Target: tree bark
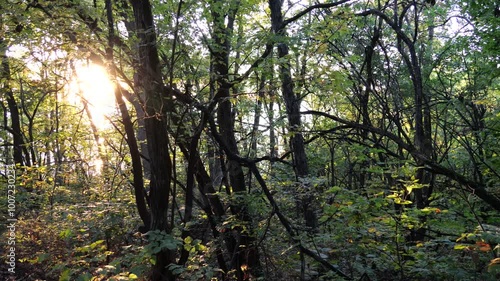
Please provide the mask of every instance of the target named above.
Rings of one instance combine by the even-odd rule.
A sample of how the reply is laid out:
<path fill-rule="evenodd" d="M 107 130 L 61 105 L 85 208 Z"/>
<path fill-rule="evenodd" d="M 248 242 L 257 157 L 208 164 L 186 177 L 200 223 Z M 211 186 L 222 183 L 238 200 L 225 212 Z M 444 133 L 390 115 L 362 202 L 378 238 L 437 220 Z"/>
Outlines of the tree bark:
<path fill-rule="evenodd" d="M 115 85 L 115 99 L 121 114 L 123 126 L 125 130 L 126 140 L 129 150 L 131 158 L 134 193 L 138 213 L 144 225 L 144 226 L 139 229 L 144 233 L 149 231 L 151 223 L 151 216 L 146 203 L 147 195 L 144 186 L 143 165 L 142 167 L 141 156 L 133 124 L 128 110 L 122 96 L 132 96 L 116 82 Z M 114 30 L 114 25 L 112 4 L 111 0 L 106 0 L 105 4 L 108 24 L 108 44 L 106 52 L 106 55 L 108 63 L 113 64 L 114 60 L 114 43 L 113 38 L 115 37 Z M 112 68 L 109 70 L 114 78 L 116 75 L 116 71 Z M 138 114 L 143 111 L 140 108 Z"/>
<path fill-rule="evenodd" d="M 277 44 L 278 57 L 281 61 L 280 67 L 281 89 L 286 108 L 289 130 L 291 133 L 290 143 L 291 151 L 293 151 L 293 165 L 298 182 L 302 178 L 306 178 L 309 174 L 309 170 L 303 135 L 300 131 L 302 126 L 300 110 L 301 98 L 294 93 L 294 87 L 290 68 L 291 68 L 289 60 L 287 57 L 289 54 L 288 44 L 281 42 Z M 287 37 L 282 14 L 282 1 L 278 0 L 269 0 L 269 7 L 271 11 L 271 20 L 273 32 L 279 37 L 278 41 L 282 41 Z M 304 188 L 306 193 L 300 201 L 301 206 L 306 225 L 313 229 L 317 227 L 317 218 L 312 205 L 312 196 L 306 182 L 305 184 L 301 184 L 301 188 Z"/>
<path fill-rule="evenodd" d="M 409 72 L 412 83 L 413 89 L 415 109 L 414 110 L 414 125 L 415 129 L 414 138 L 414 144 L 419 153 L 423 155 L 428 159 L 433 160 L 433 149 L 429 97 L 424 91 L 421 65 L 418 58 L 415 46 L 415 40 L 407 36 L 402 29 L 402 23 L 395 17 L 394 21 L 389 18 L 390 17 L 378 10 L 368 10 L 357 14 L 362 16 L 371 15 L 376 15 L 388 24 L 397 35 L 397 48 Z M 430 196 L 432 192 L 433 174 L 429 171 L 423 168 L 419 168 L 416 175 L 419 184 L 423 186 L 422 188 L 414 189 L 414 197 L 415 205 L 418 209 L 422 209 L 428 206 Z M 411 240 L 415 241 L 424 239 L 425 233 L 425 229 L 419 229 L 412 234 Z M 415 159 L 418 167 L 423 167 L 426 164 L 420 159 Z M 416 23 L 419 18 L 415 18 Z M 408 5 L 413 5 L 416 3 L 412 3 Z"/>
<path fill-rule="evenodd" d="M 213 19 L 213 34 L 214 46 L 212 54 L 212 60 L 213 70 L 216 77 L 215 82 L 215 97 L 218 101 L 217 118 L 221 134 L 225 140 L 231 153 L 239 154 L 237 143 L 234 130 L 234 123 L 233 110 L 230 98 L 230 90 L 232 86 L 229 80 L 229 66 L 230 42 L 233 32 L 235 17 L 237 13 L 239 2 L 234 0 L 230 2 L 229 12 L 227 16 L 219 13 L 220 5 L 224 5 L 224 1 L 214 1 L 211 7 L 211 11 Z M 238 244 L 230 245 L 230 249 L 234 254 L 231 259 L 230 268 L 235 269 L 238 280 L 246 280 L 250 277 L 244 272 L 243 268 L 247 268 L 255 273 L 260 266 L 257 248 L 253 245 L 254 239 L 248 231 L 244 232 L 240 228 L 236 240 Z M 233 194 L 244 193 L 247 189 L 243 169 L 240 163 L 228 157 L 227 162 L 227 172 L 230 186 Z M 251 219 L 245 205 L 231 204 L 231 209 L 238 219 L 247 224 L 248 229 L 251 229 Z"/>
<path fill-rule="evenodd" d="M 9 60 L 6 53 L 7 51 L 7 45 L 4 38 L 0 38 L 0 48 L 2 59 L 2 66 L 0 78 L 4 79 L 4 92 L 6 97 L 8 108 L 10 113 L 11 125 L 10 130 L 12 134 L 13 140 L 13 160 L 15 165 L 24 166 L 23 148 L 24 144 L 23 136 L 21 131 L 20 114 L 18 105 L 16 101 L 10 84 L 11 82 L 11 76 Z"/>
<path fill-rule="evenodd" d="M 138 53 L 139 67 L 137 74 L 141 83 L 138 88 L 143 91 L 145 98 L 145 126 L 148 150 L 150 158 L 151 174 L 150 189 L 151 229 L 163 231 L 170 234 L 172 226 L 168 216 L 172 166 L 169 150 L 169 139 L 166 122 L 169 107 L 164 96 L 164 86 L 161 74 L 153 16 L 149 0 L 131 0 L 139 41 Z M 152 280 L 157 281 L 162 280 L 174 280 L 175 276 L 165 267 L 175 261 L 175 252 L 163 248 L 156 256 L 156 262 L 153 267 Z"/>

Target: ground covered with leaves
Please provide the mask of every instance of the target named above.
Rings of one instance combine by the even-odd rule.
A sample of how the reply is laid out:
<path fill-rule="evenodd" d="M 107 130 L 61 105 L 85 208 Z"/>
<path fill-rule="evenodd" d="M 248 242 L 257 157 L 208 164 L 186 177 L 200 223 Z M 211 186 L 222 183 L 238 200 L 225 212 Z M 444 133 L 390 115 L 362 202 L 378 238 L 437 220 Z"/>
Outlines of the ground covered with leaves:
<path fill-rule="evenodd" d="M 499 273 L 497 258 L 500 239 L 500 230 L 492 225 L 499 219 L 492 213 L 478 213 L 456 207 L 454 197 L 436 194 L 431 207 L 421 210 L 398 211 L 392 207 L 393 199 L 381 193 L 361 196 L 338 187 L 332 187 L 319 194 L 318 202 L 328 202 L 320 206 L 319 231 L 300 237 L 301 243 L 338 268 L 349 276 L 362 276 L 363 280 L 497 280 Z M 53 192 L 19 191 L 17 198 L 18 220 L 16 226 L 16 275 L 7 273 L 8 263 L 2 262 L 1 280 L 41 280 L 148 280 L 150 267 L 154 261 L 153 254 L 163 247 L 179 250 L 183 247 L 191 253 L 186 267 L 171 265 L 171 269 L 179 275 L 179 280 L 219 280 L 220 270 L 217 266 L 214 252 L 219 241 L 213 239 L 205 217 L 201 212 L 191 225 L 193 237 L 181 240 L 179 228 L 170 235 L 152 232 L 147 236 L 137 231 L 141 221 L 137 218 L 133 197 L 128 193 L 123 191 L 110 198 L 102 198 L 103 191 L 59 186 Z M 267 205 L 261 193 L 256 191 L 245 198 L 251 203 L 251 213 L 256 218 L 253 233 L 258 239 L 263 277 L 254 280 L 343 280 L 339 276 L 313 260 L 303 256 L 296 246 L 282 242 L 290 240 Z M 406 242 L 411 229 L 420 226 L 422 216 L 426 217 L 428 240 L 411 243 Z M 275 195 L 283 209 L 293 219 L 295 206 L 287 191 L 276 187 Z M 221 224 L 220 233 L 230 232 L 239 222 L 230 217 Z M 2 249 L 7 249 L 7 229 L 2 225 Z M 487 217 L 491 224 L 477 224 L 478 215 Z M 470 204 L 479 203 L 471 199 Z"/>

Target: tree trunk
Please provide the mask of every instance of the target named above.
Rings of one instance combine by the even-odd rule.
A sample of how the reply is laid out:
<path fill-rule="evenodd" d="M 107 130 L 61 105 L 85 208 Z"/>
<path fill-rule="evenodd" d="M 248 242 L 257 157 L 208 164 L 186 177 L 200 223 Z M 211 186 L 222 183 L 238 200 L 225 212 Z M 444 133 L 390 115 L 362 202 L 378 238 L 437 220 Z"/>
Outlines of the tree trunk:
<path fill-rule="evenodd" d="M 419 153 L 429 159 L 433 160 L 433 147 L 431 131 L 431 119 L 430 112 L 429 97 L 424 91 L 421 65 L 418 58 L 415 46 L 415 40 L 413 40 L 405 34 L 402 28 L 402 22 L 399 22 L 398 17 L 394 16 L 394 21 L 382 12 L 377 10 L 369 10 L 360 13 L 357 15 L 365 16 L 371 14 L 378 16 L 391 27 L 397 36 L 397 48 L 409 72 L 413 87 L 415 108 L 414 111 L 414 125 L 415 129 L 414 142 L 415 146 Z M 414 196 L 415 206 L 419 209 L 425 208 L 428 204 L 428 200 L 432 192 L 433 174 L 423 168 L 419 168 L 416 175 L 418 182 L 423 188 L 414 189 Z M 425 229 L 421 228 L 413 233 L 411 239 L 412 241 L 423 240 L 425 233 Z M 416 163 L 418 167 L 422 167 L 425 163 L 417 158 Z M 394 8 L 394 13 L 397 13 L 398 9 L 397 4 Z M 414 18 L 415 22 L 418 22 L 419 18 Z M 416 5 L 414 2 L 408 5 Z"/>
<path fill-rule="evenodd" d="M 291 133 L 290 146 L 293 153 L 293 164 L 296 176 L 298 181 L 308 176 L 309 172 L 308 164 L 303 135 L 301 133 L 301 119 L 300 108 L 301 100 L 299 96 L 294 93 L 294 88 L 293 81 L 291 76 L 290 63 L 287 57 L 289 53 L 288 45 L 282 42 L 277 44 L 278 53 L 278 57 L 281 61 L 280 68 L 281 87 L 283 98 L 285 102 L 289 128 Z M 283 25 L 282 4 L 281 0 L 269 0 L 269 5 L 271 12 L 271 20 L 273 32 L 283 40 L 287 35 Z M 305 189 L 305 194 L 301 200 L 301 206 L 306 225 L 313 229 L 317 227 L 317 220 L 312 203 L 313 196 L 310 193 L 309 187 L 307 183 L 300 187 Z"/>
<path fill-rule="evenodd" d="M 13 92 L 10 84 L 11 78 L 9 60 L 6 53 L 7 51 L 7 45 L 3 38 L 0 38 L 0 48 L 2 59 L 2 66 L 0 78 L 4 79 L 4 90 L 10 114 L 11 124 L 10 131 L 13 137 L 13 156 L 14 164 L 22 166 L 25 164 L 23 158 L 23 147 L 24 143 L 22 134 L 21 130 L 20 115 L 18 104 L 15 100 Z"/>
<path fill-rule="evenodd" d="M 419 152 L 433 161 L 433 147 L 431 129 L 431 121 L 429 99 L 428 94 L 424 91 L 423 84 L 422 70 L 417 55 L 414 44 L 407 44 L 410 59 L 407 63 L 410 70 L 414 90 L 415 110 L 415 145 Z M 414 190 L 415 205 L 418 209 L 422 209 L 428 206 L 430 197 L 432 192 L 432 187 L 434 175 L 429 171 L 421 168 L 417 171 L 416 178 L 423 187 Z M 421 227 L 414 230 L 411 239 L 413 241 L 422 241 L 425 237 L 425 228 Z M 417 160 L 417 166 L 422 167 L 424 163 Z M 425 223 L 425 217 L 421 217 L 421 222 Z"/>
<path fill-rule="evenodd" d="M 139 67 L 137 74 L 141 83 L 138 88 L 143 91 L 145 98 L 145 126 L 148 150 L 150 157 L 151 174 L 150 189 L 151 229 L 163 231 L 170 233 L 172 228 L 168 215 L 169 199 L 171 187 L 171 179 L 172 165 L 169 152 L 169 139 L 166 122 L 168 108 L 165 97 L 163 97 L 164 87 L 160 71 L 160 63 L 158 55 L 156 36 L 151 6 L 148 0 L 131 0 L 139 41 Z M 174 275 L 165 267 L 175 261 L 175 252 L 163 248 L 156 256 L 156 262 L 153 268 L 152 280 L 156 281 L 163 280 L 175 280 Z"/>
<path fill-rule="evenodd" d="M 376 22 L 373 29 L 374 32 L 369 45 L 365 47 L 365 55 L 364 66 L 366 66 L 366 78 L 365 87 L 364 91 L 360 91 L 358 94 L 359 102 L 359 107 L 361 111 L 362 124 L 366 126 L 371 126 L 370 114 L 369 109 L 369 104 L 370 96 L 373 90 L 375 90 L 371 87 L 375 84 L 374 80 L 373 65 L 373 58 L 375 53 L 375 49 L 377 45 L 380 35 L 380 22 L 378 23 Z M 366 170 L 370 165 L 370 159 L 362 160 L 361 169 L 359 175 L 359 185 L 363 189 L 362 193 L 366 195 L 366 180 L 367 174 Z M 366 130 L 362 130 L 360 133 L 363 142 L 368 141 L 369 136 L 369 132 Z M 369 154 L 368 148 L 364 148 L 364 154 L 367 155 Z"/>
<path fill-rule="evenodd" d="M 120 111 L 123 125 L 125 130 L 126 140 L 129 150 L 131 158 L 132 166 L 133 183 L 135 199 L 139 215 L 144 225 L 144 226 L 139 229 L 144 233 L 150 230 L 151 216 L 146 203 L 147 195 L 144 186 L 143 168 L 142 166 L 141 157 L 134 130 L 134 127 L 128 110 L 122 96 L 131 96 L 130 94 L 117 83 L 116 83 L 114 92 L 116 103 Z M 113 64 L 114 60 L 114 43 L 113 39 L 115 35 L 114 32 L 114 25 L 112 4 L 111 0 L 106 0 L 106 10 L 108 25 L 108 44 L 106 52 L 106 58 L 109 63 Z M 110 71 L 113 77 L 116 76 L 116 72 L 112 67 Z M 141 108 L 137 113 L 142 112 Z"/>
<path fill-rule="evenodd" d="M 132 163 L 133 183 L 135 197 L 137 209 L 143 223 L 144 223 L 144 228 L 140 231 L 144 233 L 150 230 L 151 222 L 151 215 L 148 210 L 146 202 L 147 196 L 144 185 L 144 179 L 141 158 L 140 152 L 134 132 L 134 127 L 127 108 L 122 96 L 123 89 L 117 88 L 115 92 L 116 101 L 119 107 L 126 135 L 126 139 L 129 149 Z"/>
<path fill-rule="evenodd" d="M 137 124 L 136 141 L 139 147 L 139 151 L 141 158 L 143 173 L 143 178 L 150 179 L 150 173 L 149 155 L 146 141 L 145 120 L 146 116 L 143 109 L 142 104 L 145 97 L 138 86 L 141 82 L 137 73 L 134 73 L 134 77 L 133 82 L 136 94 L 141 96 L 132 95 L 127 91 L 122 91 L 121 93 L 124 98 L 133 105 L 137 116 Z M 134 19 L 129 19 L 129 9 L 128 0 L 117 0 L 117 6 L 121 9 L 120 14 L 124 19 L 124 24 L 128 34 L 129 34 L 129 39 L 133 41 L 133 35 L 136 30 L 136 25 Z M 139 62 L 137 57 L 132 57 L 132 65 L 138 65 Z M 136 53 L 139 47 L 137 43 L 132 47 Z"/>
<path fill-rule="evenodd" d="M 262 101 L 265 95 L 264 87 L 265 87 L 266 80 L 263 74 L 259 82 L 259 86 L 257 102 L 254 107 L 254 119 L 251 133 L 250 148 L 248 154 L 248 158 L 255 158 L 257 155 L 257 140 L 259 136 L 260 117 L 262 109 Z M 250 189 L 252 186 L 252 173 L 248 173 L 248 185 Z"/>
<path fill-rule="evenodd" d="M 215 46 L 212 55 L 212 60 L 213 70 L 216 77 L 215 82 L 215 98 L 219 100 L 217 114 L 217 119 L 219 126 L 220 133 L 226 142 L 226 144 L 231 153 L 238 155 L 239 153 L 234 131 L 234 118 L 232 112 L 233 108 L 230 99 L 230 90 L 232 85 L 229 80 L 229 64 L 230 42 L 233 31 L 235 18 L 238 8 L 237 0 L 230 3 L 230 11 L 228 16 L 219 13 L 219 5 L 224 5 L 224 1 L 216 1 L 212 4 L 211 9 L 213 20 L 213 37 Z M 238 280 L 247 280 L 249 277 L 243 269 L 247 268 L 255 273 L 260 266 L 257 248 L 253 245 L 254 239 L 250 234 L 239 229 L 236 240 L 238 243 L 229 247 L 234 254 L 231 259 L 230 268 L 235 269 Z M 227 166 L 227 171 L 229 184 L 234 194 L 243 193 L 247 190 L 243 169 L 240 163 L 233 159 L 228 159 Z M 251 229 L 251 219 L 245 206 L 231 204 L 231 210 L 238 219 L 247 224 L 247 228 Z"/>

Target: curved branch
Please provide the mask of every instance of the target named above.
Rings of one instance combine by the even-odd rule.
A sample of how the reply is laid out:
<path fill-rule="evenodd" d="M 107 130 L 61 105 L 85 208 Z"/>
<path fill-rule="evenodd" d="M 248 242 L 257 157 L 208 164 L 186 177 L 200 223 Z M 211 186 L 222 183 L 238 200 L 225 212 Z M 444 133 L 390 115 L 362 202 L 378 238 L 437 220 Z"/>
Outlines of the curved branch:
<path fill-rule="evenodd" d="M 384 20 L 396 33 L 398 37 L 399 37 L 404 41 L 407 46 L 409 46 L 413 45 L 413 43 L 409 37 L 403 32 L 400 26 L 399 26 L 392 20 L 387 15 L 380 11 L 375 9 L 371 9 L 358 13 L 354 15 L 361 16 L 375 15 L 377 16 Z"/>
<path fill-rule="evenodd" d="M 229 159 L 236 161 L 243 165 L 247 166 L 254 175 L 257 181 L 261 187 L 273 210 L 273 211 L 277 216 L 279 220 L 291 238 L 293 242 L 298 242 L 298 245 L 302 252 L 320 263 L 334 272 L 338 275 L 347 280 L 353 280 L 350 277 L 321 257 L 305 247 L 297 237 L 297 233 L 288 219 L 284 216 L 279 207 L 265 181 L 261 175 L 256 165 L 256 162 L 233 153 L 217 130 L 215 122 L 210 115 L 208 120 L 212 135 L 224 151 Z"/>
<path fill-rule="evenodd" d="M 407 143 L 395 134 L 379 128 L 350 121 L 322 112 L 310 110 L 308 111 L 301 112 L 301 114 L 307 114 L 321 116 L 353 128 L 370 131 L 371 132 L 388 138 L 393 141 L 403 149 L 410 153 L 415 160 L 424 164 L 426 169 L 433 173 L 445 176 L 468 188 L 470 193 L 474 194 L 491 206 L 495 210 L 500 211 L 500 198 L 488 192 L 483 184 L 471 180 L 453 170 L 443 166 L 437 163 L 419 151 L 414 145 Z"/>
<path fill-rule="evenodd" d="M 348 2 L 352 0 L 342 0 L 337 2 L 329 3 L 322 3 L 313 5 L 305 9 L 294 16 L 288 19 L 284 20 L 280 27 L 279 28 L 280 30 L 284 28 L 289 24 L 297 20 L 311 11 L 317 9 L 324 9 L 334 7 Z"/>

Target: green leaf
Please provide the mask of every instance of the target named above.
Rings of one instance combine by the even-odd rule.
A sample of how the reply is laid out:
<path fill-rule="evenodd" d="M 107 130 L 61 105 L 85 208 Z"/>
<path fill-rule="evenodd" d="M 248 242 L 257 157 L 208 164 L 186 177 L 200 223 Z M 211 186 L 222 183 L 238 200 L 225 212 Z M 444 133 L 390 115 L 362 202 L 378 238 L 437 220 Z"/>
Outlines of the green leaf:
<path fill-rule="evenodd" d="M 466 249 L 469 245 L 465 244 L 456 244 L 454 247 L 455 250 L 462 250 Z"/>
<path fill-rule="evenodd" d="M 70 281 L 71 279 L 71 269 L 68 268 L 64 270 L 63 271 L 60 276 L 59 279 L 59 281 Z"/>
<path fill-rule="evenodd" d="M 185 271 L 184 267 L 180 265 L 174 264 L 170 264 L 166 267 L 175 275 L 177 275 Z"/>
<path fill-rule="evenodd" d="M 73 233 L 71 229 L 67 228 L 69 229 L 65 229 L 60 232 L 59 235 L 60 238 L 65 239 L 72 237 Z"/>
<path fill-rule="evenodd" d="M 394 201 L 397 204 L 403 205 L 407 205 L 412 204 L 412 201 L 399 198 L 395 198 Z"/>
<path fill-rule="evenodd" d="M 93 278 L 92 274 L 88 273 L 84 273 L 84 274 L 79 275 L 77 279 L 77 281 L 87 281 L 92 280 L 92 276 Z"/>

